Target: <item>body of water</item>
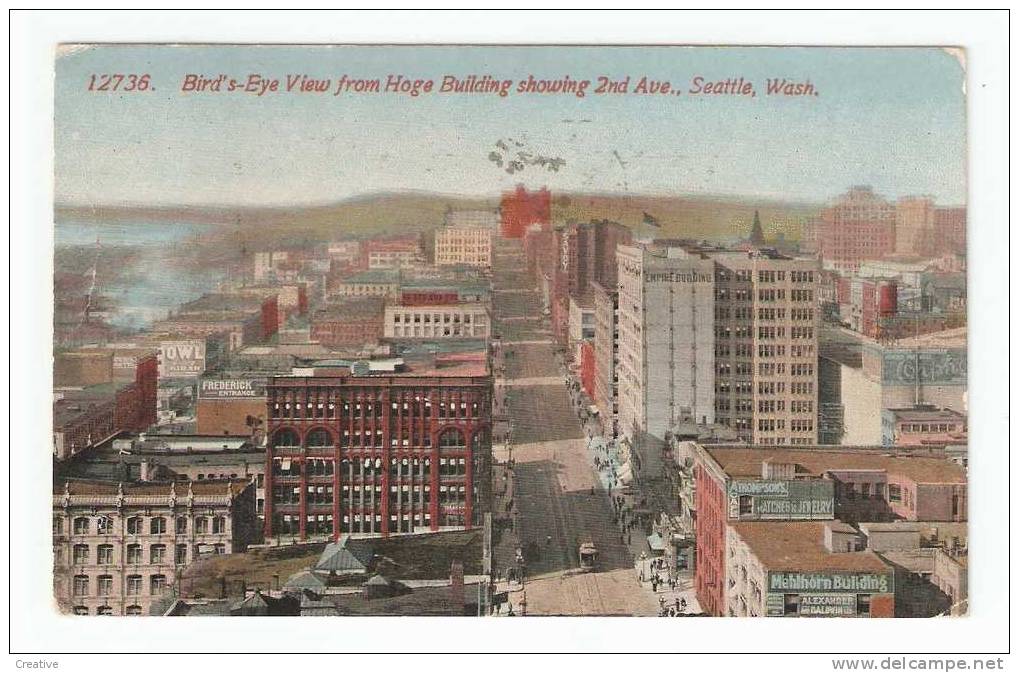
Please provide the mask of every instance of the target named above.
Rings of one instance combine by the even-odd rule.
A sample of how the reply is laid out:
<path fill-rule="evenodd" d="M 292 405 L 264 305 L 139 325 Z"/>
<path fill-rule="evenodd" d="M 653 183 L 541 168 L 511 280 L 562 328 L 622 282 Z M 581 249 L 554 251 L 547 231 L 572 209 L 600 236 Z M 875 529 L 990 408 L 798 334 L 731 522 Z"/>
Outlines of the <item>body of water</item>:
<path fill-rule="evenodd" d="M 100 284 L 96 291 L 108 300 L 112 311 L 108 322 L 121 327 L 141 329 L 162 318 L 178 306 L 216 288 L 225 276 L 224 270 L 201 268 L 195 261 L 199 235 L 209 231 L 209 225 L 175 222 L 105 222 L 77 221 L 72 219 L 59 221 L 55 224 L 55 247 L 93 246 L 98 238 L 102 247 L 99 254 L 99 265 L 119 263 L 122 258 L 110 248 L 129 246 L 137 250 L 126 267 L 113 274 L 100 274 L 114 280 Z M 94 250 L 88 250 L 89 266 L 94 254 Z"/>

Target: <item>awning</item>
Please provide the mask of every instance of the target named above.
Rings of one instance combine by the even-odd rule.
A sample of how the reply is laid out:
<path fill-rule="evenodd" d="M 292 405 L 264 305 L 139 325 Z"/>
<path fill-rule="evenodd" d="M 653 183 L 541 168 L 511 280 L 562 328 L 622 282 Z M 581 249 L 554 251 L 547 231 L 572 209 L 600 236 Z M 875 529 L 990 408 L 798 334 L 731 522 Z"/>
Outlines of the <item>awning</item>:
<path fill-rule="evenodd" d="M 662 539 L 658 533 L 653 533 L 647 537 L 647 541 L 649 546 L 652 551 L 661 552 L 665 552 L 665 546 Z"/>

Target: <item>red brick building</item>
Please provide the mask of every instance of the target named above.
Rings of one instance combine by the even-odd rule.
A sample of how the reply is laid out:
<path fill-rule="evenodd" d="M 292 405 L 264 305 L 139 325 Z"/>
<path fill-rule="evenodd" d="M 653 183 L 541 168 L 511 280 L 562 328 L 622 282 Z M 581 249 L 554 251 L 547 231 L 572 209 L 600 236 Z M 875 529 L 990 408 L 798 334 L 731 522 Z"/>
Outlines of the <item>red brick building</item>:
<path fill-rule="evenodd" d="M 856 186 L 836 199 L 834 203 L 822 211 L 818 243 L 820 255 L 826 266 L 830 265 L 840 271 L 856 271 L 861 261 L 885 258 L 895 252 L 895 238 L 896 209 L 894 205 L 873 192 L 870 186 Z"/>
<path fill-rule="evenodd" d="M 153 324 L 152 330 L 184 337 L 202 337 L 225 332 L 229 333 L 229 350 L 236 350 L 243 346 L 267 341 L 278 332 L 280 321 L 278 298 L 276 294 L 261 297 L 222 293 L 211 293 L 183 305 L 169 317 Z"/>
<path fill-rule="evenodd" d="M 695 580 L 698 601 L 705 612 L 719 617 L 728 613 L 726 590 L 732 588 L 734 578 L 727 577 L 730 532 L 737 522 L 754 521 L 765 527 L 772 522 L 805 521 L 826 521 L 840 523 L 905 521 L 960 522 L 967 520 L 967 483 L 965 470 L 945 457 L 906 453 L 890 455 L 881 450 L 819 447 L 793 449 L 773 446 L 699 445 L 693 446 L 696 513 L 696 557 Z M 882 614 L 893 609 L 887 606 L 880 608 Z M 770 570 L 799 570 L 774 567 Z"/>
<path fill-rule="evenodd" d="M 273 377 L 268 380 L 268 437 L 266 457 L 266 536 L 337 538 L 343 534 L 387 536 L 393 534 L 470 528 L 479 525 L 490 497 L 492 381 L 485 352 L 426 356 L 410 361 L 399 359 L 376 362 L 331 363 L 329 369 L 316 369 L 313 376 Z"/>
<path fill-rule="evenodd" d="M 548 228 L 551 223 L 551 194 L 545 187 L 536 192 L 530 193 L 522 185 L 518 185 L 514 191 L 503 194 L 500 205 L 501 225 L 501 233 L 504 238 L 523 238 L 528 227 L 533 224 L 540 224 L 544 228 Z"/>
<path fill-rule="evenodd" d="M 384 300 L 380 297 L 369 296 L 345 299 L 332 303 L 327 307 L 316 311 L 311 317 L 310 336 L 311 340 L 330 348 L 357 346 L 376 342 L 383 336 L 383 322 Z"/>

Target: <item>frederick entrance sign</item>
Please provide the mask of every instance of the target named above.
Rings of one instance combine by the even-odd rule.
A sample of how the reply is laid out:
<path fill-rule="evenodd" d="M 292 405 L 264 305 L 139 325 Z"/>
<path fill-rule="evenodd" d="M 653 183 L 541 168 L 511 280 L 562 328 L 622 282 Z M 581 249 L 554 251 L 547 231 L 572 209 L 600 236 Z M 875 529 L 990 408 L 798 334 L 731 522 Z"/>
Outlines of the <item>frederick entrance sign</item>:
<path fill-rule="evenodd" d="M 202 379 L 199 386 L 199 399 L 230 398 L 264 398 L 266 394 L 266 379 Z"/>

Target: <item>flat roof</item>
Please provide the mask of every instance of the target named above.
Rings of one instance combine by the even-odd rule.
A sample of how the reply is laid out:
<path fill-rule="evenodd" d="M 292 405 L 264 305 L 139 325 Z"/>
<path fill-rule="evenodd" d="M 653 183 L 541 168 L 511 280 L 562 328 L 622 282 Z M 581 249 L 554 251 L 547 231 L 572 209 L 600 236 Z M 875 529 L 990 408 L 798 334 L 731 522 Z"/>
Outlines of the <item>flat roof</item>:
<path fill-rule="evenodd" d="M 966 415 L 950 409 L 901 408 L 896 409 L 888 409 L 887 411 L 899 420 L 906 421 L 922 421 L 957 420 L 964 420 Z"/>
<path fill-rule="evenodd" d="M 735 522 L 728 525 L 733 528 L 768 571 L 829 572 L 891 572 L 891 568 L 872 551 L 831 553 L 825 546 L 824 538 L 826 522 L 804 522 L 769 521 L 765 522 Z"/>
<path fill-rule="evenodd" d="M 484 377 L 489 375 L 487 350 L 456 353 L 412 353 L 401 356 L 402 367 L 391 370 L 384 370 L 358 375 L 351 373 L 354 365 L 362 360 L 345 360 L 323 361 L 319 363 L 310 363 L 307 367 L 315 370 L 314 376 L 287 376 L 283 375 L 270 377 L 270 383 L 282 383 L 288 378 L 304 378 L 341 379 L 352 378 L 368 381 L 374 378 L 449 377 Z M 372 359 L 362 361 L 370 363 Z"/>
<path fill-rule="evenodd" d="M 955 328 L 921 335 L 917 337 L 910 337 L 898 340 L 889 345 L 890 348 L 929 348 L 966 347 L 967 343 L 967 326 Z"/>
<path fill-rule="evenodd" d="M 893 455 L 875 450 L 860 450 L 840 449 L 824 446 L 807 449 L 796 449 L 761 446 L 738 446 L 702 445 L 703 449 L 713 458 L 730 477 L 760 479 L 763 462 L 790 463 L 797 465 L 797 474 L 804 476 L 819 476 L 828 471 L 877 470 L 904 476 L 919 483 L 967 484 L 965 469 L 946 458 L 901 454 Z"/>
<path fill-rule="evenodd" d="M 353 316 L 360 317 L 377 314 L 381 318 L 385 301 L 382 297 L 371 296 L 343 298 L 331 301 L 315 311 L 311 317 L 311 321 L 337 319 Z"/>

